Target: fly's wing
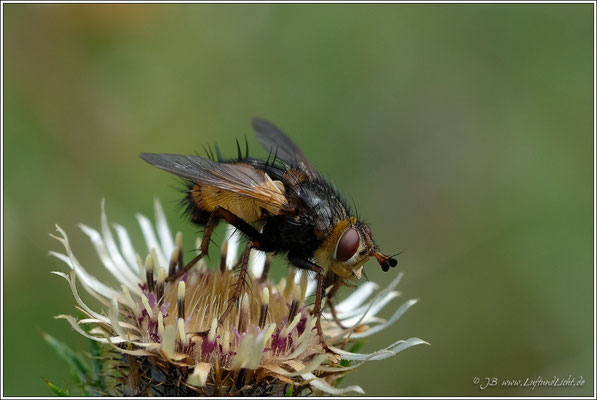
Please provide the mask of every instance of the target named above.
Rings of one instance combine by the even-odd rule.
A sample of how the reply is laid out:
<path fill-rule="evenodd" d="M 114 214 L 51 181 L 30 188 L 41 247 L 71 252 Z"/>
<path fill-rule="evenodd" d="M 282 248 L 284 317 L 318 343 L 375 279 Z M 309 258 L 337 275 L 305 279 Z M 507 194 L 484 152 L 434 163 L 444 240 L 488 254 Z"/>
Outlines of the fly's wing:
<path fill-rule="evenodd" d="M 159 168 L 197 183 L 217 188 L 245 198 L 251 199 L 261 204 L 269 210 L 280 212 L 288 206 L 288 202 L 284 194 L 284 187 L 281 182 L 272 180 L 265 172 L 243 163 L 221 163 L 200 157 L 191 155 L 140 153 L 140 157 L 147 162 Z"/>
<path fill-rule="evenodd" d="M 284 133 L 277 127 L 270 123 L 260 118 L 254 118 L 252 122 L 253 129 L 255 130 L 257 139 L 263 148 L 271 152 L 284 162 L 291 166 L 295 166 L 302 172 L 306 174 L 311 178 L 316 178 L 320 175 L 298 146 Z"/>

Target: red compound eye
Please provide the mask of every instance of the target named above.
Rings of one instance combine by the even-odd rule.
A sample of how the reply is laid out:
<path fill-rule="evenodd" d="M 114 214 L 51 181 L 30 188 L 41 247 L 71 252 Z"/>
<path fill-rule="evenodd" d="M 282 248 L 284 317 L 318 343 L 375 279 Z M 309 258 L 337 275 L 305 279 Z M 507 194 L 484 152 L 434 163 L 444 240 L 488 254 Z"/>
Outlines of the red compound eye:
<path fill-rule="evenodd" d="M 343 262 L 348 260 L 357 252 L 360 242 L 360 238 L 358 233 L 354 228 L 350 228 L 343 234 L 338 243 L 336 254 L 336 260 Z"/>

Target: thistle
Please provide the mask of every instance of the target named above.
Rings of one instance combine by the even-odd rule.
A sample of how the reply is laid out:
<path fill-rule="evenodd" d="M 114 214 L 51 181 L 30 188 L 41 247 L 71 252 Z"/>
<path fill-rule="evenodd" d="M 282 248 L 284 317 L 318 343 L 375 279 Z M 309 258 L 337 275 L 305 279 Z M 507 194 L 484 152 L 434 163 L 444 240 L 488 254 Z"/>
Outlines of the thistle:
<path fill-rule="evenodd" d="M 268 277 L 270 259 L 260 252 L 252 251 L 242 297 L 238 305 L 225 314 L 236 280 L 235 269 L 240 238 L 230 227 L 221 246 L 219 266 L 209 269 L 203 259 L 176 280 L 168 280 L 183 268 L 183 238 L 180 232 L 173 237 L 159 201 L 155 201 L 156 226 L 141 214 L 136 215 L 147 247 L 143 260 L 134 249 L 126 229 L 118 224 L 113 226 L 118 243 L 108 222 L 103 202 L 100 232 L 82 224 L 81 229 L 90 239 L 103 265 L 121 283 L 119 288 L 110 287 L 88 273 L 74 255 L 65 232 L 57 226 L 58 236 L 52 236 L 62 243 L 65 253 L 49 252 L 70 267 L 70 273 L 52 272 L 68 281 L 78 309 L 84 314 L 80 319 L 67 314 L 55 317 L 67 321 L 75 331 L 95 342 L 103 343 L 103 386 L 97 390 L 108 395 L 194 396 L 266 396 L 339 394 L 350 392 L 364 393 L 360 386 L 337 387 L 341 376 L 368 361 L 388 358 L 409 347 L 427 342 L 417 338 L 397 341 L 385 348 L 366 355 L 348 351 L 367 337 L 393 324 L 417 300 L 410 300 L 401 305 L 387 321 L 376 317 L 380 310 L 399 294 L 394 290 L 401 278 L 401 273 L 382 291 L 374 282 L 366 282 L 335 307 L 335 315 L 324 311 L 321 318 L 324 344 L 315 329 L 316 319 L 309 300 L 316 284 L 307 273 L 291 268 L 287 277 L 274 284 Z M 106 311 L 97 312 L 79 297 L 77 280 L 88 294 L 95 298 Z"/>

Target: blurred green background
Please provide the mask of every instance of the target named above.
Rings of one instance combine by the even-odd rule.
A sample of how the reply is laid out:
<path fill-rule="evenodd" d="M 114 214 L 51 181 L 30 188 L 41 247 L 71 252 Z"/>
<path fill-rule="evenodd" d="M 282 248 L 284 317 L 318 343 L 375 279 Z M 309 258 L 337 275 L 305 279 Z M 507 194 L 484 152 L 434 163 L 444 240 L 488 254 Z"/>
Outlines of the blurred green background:
<path fill-rule="evenodd" d="M 138 152 L 193 153 L 216 141 L 226 154 L 236 154 L 235 139 L 247 136 L 254 154 L 263 154 L 250 130 L 250 118 L 262 115 L 287 131 L 324 174 L 332 179 L 358 206 L 384 252 L 407 251 L 399 257 L 402 299 L 420 298 L 420 302 L 396 324 L 365 345 L 370 352 L 401 338 L 419 336 L 432 344 L 410 349 L 391 359 L 368 363 L 346 378 L 342 385 L 360 384 L 368 395 L 420 396 L 457 395 L 588 395 L 593 393 L 593 4 L 493 5 L 35 5 L 4 4 L 4 11 L 4 371 L 4 395 L 51 395 L 40 375 L 63 387 L 73 383 L 67 368 L 40 336 L 45 331 L 85 351 L 88 344 L 63 321 L 54 320 L 52 315 L 75 312 L 68 284 L 48 272 L 67 268 L 46 253 L 62 247 L 48 235 L 57 223 L 67 231 L 78 259 L 92 272 L 108 279 L 78 223 L 99 227 L 100 199 L 105 196 L 109 219 L 139 233 L 134 215 L 137 210 L 153 218 L 152 198 L 161 198 L 173 229 L 184 231 L 188 246 L 195 229 L 176 212 L 176 180 L 138 159 Z M 563 388 L 478 388 L 473 378 L 522 379 L 584 377 L 584 386 Z M 383 282 L 389 279 L 373 261 L 365 268 L 370 280 Z"/>

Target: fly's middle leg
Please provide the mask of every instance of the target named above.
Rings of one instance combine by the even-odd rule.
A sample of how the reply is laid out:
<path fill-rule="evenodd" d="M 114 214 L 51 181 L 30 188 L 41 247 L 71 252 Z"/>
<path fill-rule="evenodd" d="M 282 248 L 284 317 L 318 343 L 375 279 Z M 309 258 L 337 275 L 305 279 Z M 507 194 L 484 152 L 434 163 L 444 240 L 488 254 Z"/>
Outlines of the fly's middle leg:
<path fill-rule="evenodd" d="M 211 240 L 211 236 L 216 225 L 221 218 L 252 239 L 260 237 L 260 233 L 252 226 L 231 212 L 217 205 L 212 211 L 205 227 L 204 233 L 198 254 L 188 263 L 182 268 L 175 273 L 166 278 L 167 281 L 174 281 L 188 271 L 195 265 L 205 256 L 208 254 L 209 246 Z"/>

